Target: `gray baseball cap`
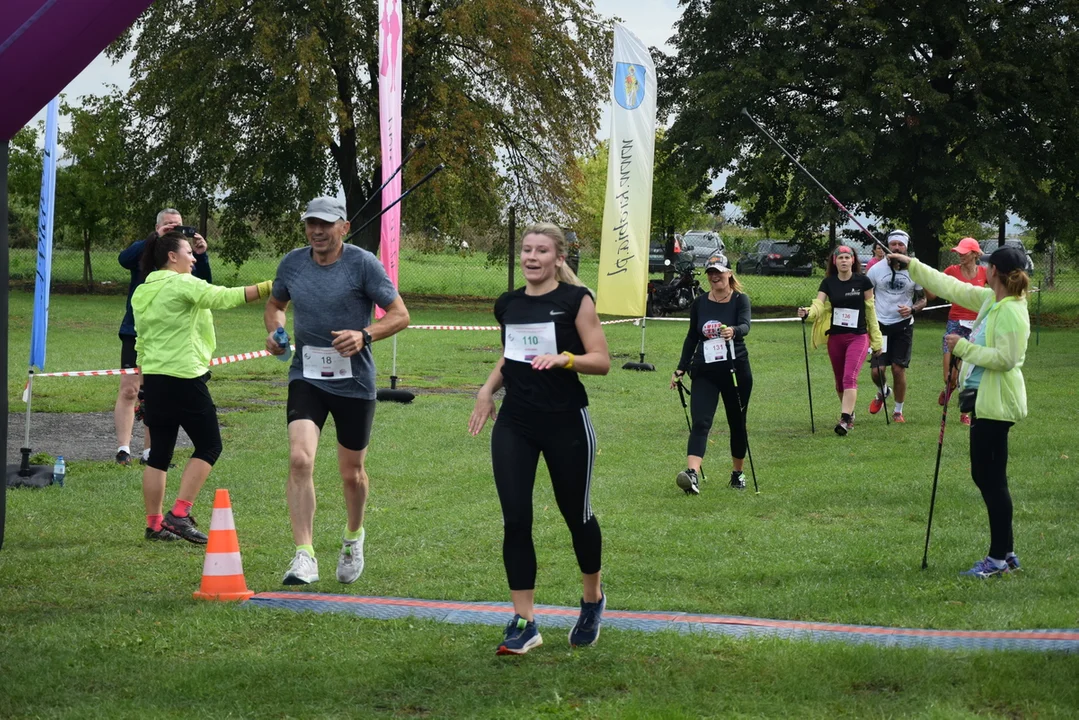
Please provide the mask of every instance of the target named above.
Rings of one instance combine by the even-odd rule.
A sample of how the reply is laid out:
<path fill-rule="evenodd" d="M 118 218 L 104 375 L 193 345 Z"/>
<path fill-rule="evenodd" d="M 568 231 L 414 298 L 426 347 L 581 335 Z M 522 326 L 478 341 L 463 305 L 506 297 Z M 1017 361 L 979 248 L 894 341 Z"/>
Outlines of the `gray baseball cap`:
<path fill-rule="evenodd" d="M 311 200 L 308 204 L 305 212 L 301 218 L 304 221 L 310 218 L 316 218 L 328 222 L 335 222 L 338 220 L 345 220 L 347 217 L 345 206 L 341 201 L 333 197 L 323 196 Z"/>

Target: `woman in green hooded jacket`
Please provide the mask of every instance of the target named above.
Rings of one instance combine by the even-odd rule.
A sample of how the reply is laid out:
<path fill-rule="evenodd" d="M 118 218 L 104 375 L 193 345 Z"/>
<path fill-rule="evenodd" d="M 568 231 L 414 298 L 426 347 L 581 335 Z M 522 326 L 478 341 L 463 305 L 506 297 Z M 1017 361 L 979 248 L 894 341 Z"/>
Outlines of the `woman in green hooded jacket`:
<path fill-rule="evenodd" d="M 137 334 L 136 347 L 143 377 L 144 421 L 154 440 L 143 478 L 143 493 L 147 517 L 146 540 L 167 541 L 182 539 L 205 545 L 208 536 L 198 530 L 190 509 L 221 451 L 221 439 L 215 406 L 208 390 L 209 365 L 216 342 L 211 310 L 232 308 L 268 297 L 272 281 L 244 287 L 227 288 L 212 285 L 191 274 L 196 259 L 186 238 L 181 232 L 171 231 L 147 241 L 140 260 L 146 281 L 137 288 L 131 299 Z M 184 468 L 176 502 L 170 512 L 162 516 L 167 472 L 181 426 L 194 443 L 194 452 Z"/>
<path fill-rule="evenodd" d="M 1004 246 L 989 256 L 985 288 L 961 282 L 905 256 L 894 254 L 888 257 L 910 263 L 909 274 L 914 281 L 936 295 L 948 298 L 964 307 L 979 310 L 969 340 L 954 334 L 945 335 L 945 340 L 952 354 L 964 361 L 960 383 L 960 411 L 973 411 L 970 435 L 970 457 L 972 478 L 981 492 L 987 508 L 991 534 L 989 554 L 960 575 L 983 578 L 1018 570 L 1020 565 L 1014 550 L 1012 521 L 1013 507 L 1007 482 L 1008 436 L 1011 426 L 1027 414 L 1026 392 L 1022 370 L 1030 329 L 1026 296 L 1031 282 L 1025 271 L 1026 257 L 1018 248 Z"/>

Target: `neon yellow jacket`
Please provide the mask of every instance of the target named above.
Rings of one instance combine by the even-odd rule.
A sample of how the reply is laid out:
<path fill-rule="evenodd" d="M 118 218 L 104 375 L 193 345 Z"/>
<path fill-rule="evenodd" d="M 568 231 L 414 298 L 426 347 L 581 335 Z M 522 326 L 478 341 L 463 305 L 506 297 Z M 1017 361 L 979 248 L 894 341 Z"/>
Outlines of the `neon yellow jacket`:
<path fill-rule="evenodd" d="M 914 281 L 934 294 L 967 308 L 979 308 L 976 324 L 985 321 L 985 346 L 979 346 L 965 339 L 959 339 L 953 353 L 967 362 L 984 369 L 979 385 L 974 414 L 979 418 L 1015 422 L 1027 416 L 1027 404 L 1024 379 L 1021 370 L 1030 333 L 1029 313 L 1026 299 L 1008 296 L 997 303 L 995 293 L 991 288 L 974 286 L 945 275 L 913 259 L 908 271 Z"/>
<path fill-rule="evenodd" d="M 226 309 L 243 305 L 245 301 L 245 287 L 228 288 L 212 285 L 190 274 L 159 269 L 149 274 L 131 297 L 137 335 L 136 346 L 142 374 L 160 374 L 180 378 L 194 378 L 206 374 L 216 344 L 211 309 Z"/>
<path fill-rule="evenodd" d="M 821 345 L 827 345 L 827 331 L 831 328 L 832 314 L 832 304 L 827 300 L 814 299 L 809 308 L 808 319 L 813 322 L 812 335 L 812 345 L 814 349 Z M 865 300 L 865 311 L 867 332 L 870 340 L 870 349 L 876 352 L 882 348 L 882 336 L 875 311 L 875 298 Z"/>

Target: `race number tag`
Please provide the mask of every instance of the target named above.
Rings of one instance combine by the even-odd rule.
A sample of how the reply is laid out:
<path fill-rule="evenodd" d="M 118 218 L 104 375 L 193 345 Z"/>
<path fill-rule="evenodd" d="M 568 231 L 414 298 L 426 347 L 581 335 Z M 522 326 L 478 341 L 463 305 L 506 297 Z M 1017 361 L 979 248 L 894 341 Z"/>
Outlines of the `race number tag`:
<path fill-rule="evenodd" d="M 716 338 L 707 340 L 703 343 L 703 355 L 706 363 L 712 363 L 724 361 L 728 360 L 728 341 L 722 338 Z M 731 351 L 731 359 L 733 359 L 733 348 Z"/>
<path fill-rule="evenodd" d="M 521 362 L 531 362 L 535 357 L 545 354 L 557 355 L 557 348 L 554 322 L 529 324 L 512 324 L 506 326 L 504 357 L 509 360 L 513 360 Z"/>
<path fill-rule="evenodd" d="M 888 336 L 882 334 L 882 338 L 881 351 L 882 353 L 887 352 L 888 346 Z"/>
<path fill-rule="evenodd" d="M 858 309 L 842 308 L 834 308 L 832 326 L 857 329 L 860 312 Z"/>
<path fill-rule="evenodd" d="M 969 330 L 974 328 L 975 320 L 959 320 L 958 322 L 960 326 Z"/>
<path fill-rule="evenodd" d="M 325 348 L 321 347 L 304 346 L 302 354 L 303 366 L 303 377 L 311 379 L 322 379 L 327 380 L 353 378 L 350 359 L 341 355 L 334 347 Z"/>

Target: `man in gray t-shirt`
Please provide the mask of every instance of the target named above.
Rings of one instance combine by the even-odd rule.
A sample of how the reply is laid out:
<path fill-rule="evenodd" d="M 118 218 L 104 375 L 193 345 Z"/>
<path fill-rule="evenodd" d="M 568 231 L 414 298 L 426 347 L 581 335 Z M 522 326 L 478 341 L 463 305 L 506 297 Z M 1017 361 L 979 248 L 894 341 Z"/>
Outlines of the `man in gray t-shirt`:
<path fill-rule="evenodd" d="M 375 370 L 370 344 L 399 332 L 409 324 L 409 313 L 379 260 L 368 251 L 342 242 L 350 227 L 343 204 L 334 198 L 322 197 L 311 201 L 302 217 L 309 246 L 292 251 L 281 260 L 264 315 L 268 351 L 279 356 L 287 350 L 274 337 L 275 330 L 286 327 L 286 310 L 292 306 L 296 352 L 289 369 L 287 418 L 290 453 L 289 479 L 286 494 L 297 551 L 283 581 L 287 585 L 309 584 L 319 579 L 313 544 L 315 497 L 313 478 L 314 462 L 322 427 L 329 414 L 334 418 L 338 444 L 338 464 L 341 472 L 348 518 L 337 566 L 337 580 L 348 584 L 356 580 L 364 568 L 364 513 L 369 484 L 364 465 L 376 403 Z M 372 307 L 376 303 L 387 310 L 381 321 L 371 324 Z"/>

